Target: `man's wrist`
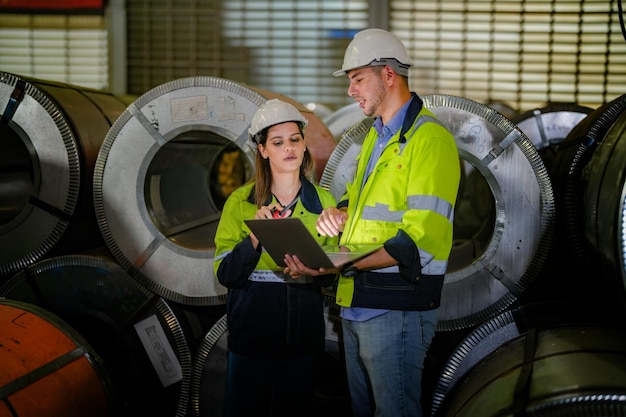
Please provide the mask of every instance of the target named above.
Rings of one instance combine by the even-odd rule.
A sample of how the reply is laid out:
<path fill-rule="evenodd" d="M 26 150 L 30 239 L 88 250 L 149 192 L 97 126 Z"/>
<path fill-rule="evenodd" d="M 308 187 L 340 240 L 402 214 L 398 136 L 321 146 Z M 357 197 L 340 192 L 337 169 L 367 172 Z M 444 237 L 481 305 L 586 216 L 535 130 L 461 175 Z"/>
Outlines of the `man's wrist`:
<path fill-rule="evenodd" d="M 344 267 L 341 271 L 341 275 L 345 276 L 346 277 L 351 277 L 355 276 L 357 272 L 357 268 L 352 264 L 349 265 Z"/>

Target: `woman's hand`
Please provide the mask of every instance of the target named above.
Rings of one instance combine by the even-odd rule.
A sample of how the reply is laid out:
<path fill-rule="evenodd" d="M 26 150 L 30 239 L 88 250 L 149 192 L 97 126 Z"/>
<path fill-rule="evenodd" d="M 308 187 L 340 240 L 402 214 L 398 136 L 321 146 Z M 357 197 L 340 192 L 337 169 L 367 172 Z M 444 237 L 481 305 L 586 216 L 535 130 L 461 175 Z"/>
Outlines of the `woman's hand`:
<path fill-rule="evenodd" d="M 326 269 L 327 268 L 312 269 L 303 264 L 298 258 L 297 256 L 293 255 L 286 254 L 284 260 L 287 266 L 284 270 L 284 272 L 290 275 L 294 280 L 304 275 L 315 276 L 331 274 L 335 274 L 339 273 L 340 268 Z"/>
<path fill-rule="evenodd" d="M 259 240 L 255 235 L 254 233 L 250 232 L 250 238 L 253 248 L 258 249 L 260 241 Z"/>
<path fill-rule="evenodd" d="M 255 214 L 254 219 L 260 219 L 283 218 L 287 217 L 291 214 L 292 210 L 290 209 L 279 215 L 283 207 L 276 203 L 272 203 L 271 205 L 265 206 L 260 207 Z"/>
<path fill-rule="evenodd" d="M 256 212 L 254 218 L 257 219 L 282 218 L 287 217 L 291 214 L 292 210 L 290 209 L 279 215 L 283 207 L 276 203 L 272 203 L 271 205 L 265 206 L 260 207 Z M 254 248 L 258 248 L 259 242 L 258 238 L 251 231 L 250 236 Z"/>

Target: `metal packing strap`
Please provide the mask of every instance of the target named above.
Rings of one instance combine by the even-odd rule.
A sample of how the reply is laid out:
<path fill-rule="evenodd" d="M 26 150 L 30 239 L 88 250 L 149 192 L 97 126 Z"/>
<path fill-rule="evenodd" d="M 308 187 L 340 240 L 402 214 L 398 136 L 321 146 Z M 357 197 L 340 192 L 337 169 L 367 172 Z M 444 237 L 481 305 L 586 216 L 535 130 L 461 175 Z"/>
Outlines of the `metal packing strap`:
<path fill-rule="evenodd" d="M 0 388 L 0 399 L 4 399 L 15 392 L 31 384 L 35 381 L 48 375 L 51 374 L 51 371 L 57 370 L 72 362 L 78 358 L 87 354 L 86 349 L 82 346 L 80 346 L 67 353 L 53 360 L 14 380 Z"/>
<path fill-rule="evenodd" d="M 6 107 L 0 119 L 0 123 L 4 124 L 8 124 L 9 121 L 13 116 L 18 107 L 22 101 L 25 95 L 25 89 L 26 85 L 25 80 L 18 80 L 14 89 L 10 97 Z"/>

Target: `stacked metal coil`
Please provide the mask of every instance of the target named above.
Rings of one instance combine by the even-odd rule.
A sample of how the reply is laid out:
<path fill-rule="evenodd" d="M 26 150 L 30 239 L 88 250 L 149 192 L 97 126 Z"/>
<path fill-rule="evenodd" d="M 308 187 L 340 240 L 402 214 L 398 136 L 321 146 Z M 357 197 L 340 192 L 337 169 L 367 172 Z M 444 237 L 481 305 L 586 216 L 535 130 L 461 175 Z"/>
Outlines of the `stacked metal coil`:
<path fill-rule="evenodd" d="M 296 104 L 309 122 L 304 136 L 320 175 L 329 155 L 335 147 L 335 140 L 319 118 L 307 109 L 290 99 L 224 79 L 212 77 L 193 77 L 173 81 L 153 89 L 141 96 L 125 110 L 108 132 L 98 156 L 94 176 L 94 200 L 99 227 L 107 245 L 115 258 L 129 274 L 153 291 L 165 298 L 189 305 L 212 305 L 225 303 L 226 291 L 213 276 L 214 236 L 224 201 L 231 191 L 251 178 L 255 152 L 248 139 L 248 125 L 257 108 L 268 99 L 278 97 Z"/>
<path fill-rule="evenodd" d="M 92 190 L 93 169 L 102 141 L 113 123 L 127 106 L 110 93 L 65 84 L 19 76 L 0 72 L 0 137 L 0 164 L 2 171 L 0 184 L 0 276 L 8 276 L 47 256 L 72 253 L 103 244 L 95 218 Z"/>

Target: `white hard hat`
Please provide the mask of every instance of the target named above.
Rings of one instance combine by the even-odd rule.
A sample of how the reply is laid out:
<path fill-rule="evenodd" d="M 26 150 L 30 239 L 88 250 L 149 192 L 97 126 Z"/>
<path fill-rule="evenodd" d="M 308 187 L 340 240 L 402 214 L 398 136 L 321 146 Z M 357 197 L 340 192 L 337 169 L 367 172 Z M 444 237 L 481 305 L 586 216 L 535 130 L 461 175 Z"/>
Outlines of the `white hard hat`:
<path fill-rule="evenodd" d="M 255 136 L 265 129 L 276 124 L 292 121 L 298 123 L 303 131 L 307 123 L 307 119 L 298 111 L 296 107 L 289 103 L 276 99 L 270 99 L 260 106 L 254 115 L 249 130 L 250 139 L 255 143 L 257 143 Z"/>
<path fill-rule="evenodd" d="M 343 64 L 341 70 L 335 71 L 332 75 L 337 76 L 345 75 L 349 70 L 367 66 L 371 66 L 390 65 L 399 75 L 408 76 L 408 69 L 411 65 L 411 61 L 407 50 L 404 44 L 393 34 L 385 30 L 372 28 L 363 30 L 355 34 L 353 39 L 348 46 L 345 53 Z"/>

